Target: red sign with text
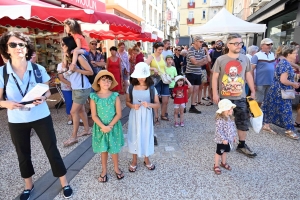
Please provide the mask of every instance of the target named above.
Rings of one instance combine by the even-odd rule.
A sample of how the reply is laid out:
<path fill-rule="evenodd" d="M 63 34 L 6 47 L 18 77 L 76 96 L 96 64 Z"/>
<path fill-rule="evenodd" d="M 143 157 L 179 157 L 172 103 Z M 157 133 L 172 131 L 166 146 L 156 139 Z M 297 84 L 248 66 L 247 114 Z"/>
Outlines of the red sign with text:
<path fill-rule="evenodd" d="M 61 0 L 62 2 L 78 7 L 86 9 L 89 9 L 102 12 L 106 12 L 106 10 L 105 3 L 102 2 L 98 0 Z"/>

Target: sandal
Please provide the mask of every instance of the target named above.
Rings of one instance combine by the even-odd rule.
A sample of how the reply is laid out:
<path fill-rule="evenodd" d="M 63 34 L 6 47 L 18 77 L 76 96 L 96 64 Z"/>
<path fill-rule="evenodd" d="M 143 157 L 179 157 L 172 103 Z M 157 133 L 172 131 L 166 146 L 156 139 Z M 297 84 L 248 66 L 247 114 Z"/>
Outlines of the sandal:
<path fill-rule="evenodd" d="M 210 103 L 206 104 L 206 106 L 210 106 L 214 104 L 212 102 L 208 102 Z"/>
<path fill-rule="evenodd" d="M 78 139 L 76 138 L 77 139 L 70 137 L 72 138 L 70 138 L 63 143 L 64 145 L 64 147 L 72 146 L 73 145 L 77 143 L 78 143 Z"/>
<path fill-rule="evenodd" d="M 206 105 L 204 103 L 200 102 L 199 102 L 195 105 L 199 104 L 197 105 Z"/>
<path fill-rule="evenodd" d="M 154 125 L 160 125 L 159 118 L 155 118 Z"/>
<path fill-rule="evenodd" d="M 226 169 L 227 170 L 231 171 L 233 169 L 226 163 L 224 164 L 221 162 L 220 166 Z"/>
<path fill-rule="evenodd" d="M 299 136 L 295 133 L 293 131 L 289 130 L 290 131 L 285 131 L 286 136 L 292 139 L 297 140 L 299 139 Z"/>
<path fill-rule="evenodd" d="M 264 126 L 262 129 L 263 131 L 273 134 L 278 134 L 270 128 L 268 128 Z"/>
<path fill-rule="evenodd" d="M 213 169 L 215 173 L 215 174 L 220 175 L 221 174 L 221 170 L 219 166 L 216 166 L 214 165 Z"/>
<path fill-rule="evenodd" d="M 154 170 L 155 169 L 155 165 L 151 163 L 150 165 L 146 165 L 146 162 L 144 162 L 144 166 L 146 166 L 148 170 Z"/>
<path fill-rule="evenodd" d="M 99 179 L 98 177 L 98 181 L 103 183 L 107 182 L 108 178 L 107 179 L 107 174 L 102 177 L 100 173 Z"/>
<path fill-rule="evenodd" d="M 300 128 L 300 123 L 295 122 L 294 127 Z"/>
<path fill-rule="evenodd" d="M 124 178 L 124 174 L 123 174 L 122 170 L 118 169 L 120 170 L 120 173 L 115 172 L 117 179 L 120 180 Z"/>
<path fill-rule="evenodd" d="M 161 116 L 161 120 L 168 121 L 169 121 L 169 118 L 165 116 Z"/>
<path fill-rule="evenodd" d="M 137 166 L 134 166 L 130 165 L 129 170 L 128 168 L 129 172 L 133 172 L 131 173 L 136 172 L 137 168 Z"/>
<path fill-rule="evenodd" d="M 91 129 L 88 129 L 90 130 L 86 132 L 82 132 L 82 133 L 77 136 L 79 137 L 87 136 L 91 135 Z"/>

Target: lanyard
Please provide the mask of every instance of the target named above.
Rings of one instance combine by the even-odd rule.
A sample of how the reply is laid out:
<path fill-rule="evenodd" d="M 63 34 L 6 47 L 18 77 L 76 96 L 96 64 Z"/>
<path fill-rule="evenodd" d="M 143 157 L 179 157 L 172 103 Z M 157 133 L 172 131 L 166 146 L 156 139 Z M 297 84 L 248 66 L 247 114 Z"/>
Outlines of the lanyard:
<path fill-rule="evenodd" d="M 25 93 L 23 93 L 19 85 L 17 80 L 16 79 L 13 75 L 14 74 L 11 74 L 18 88 L 20 93 L 22 96 L 23 98 L 27 93 L 30 81 L 31 75 L 31 71 L 29 71 L 29 80 L 25 90 Z"/>

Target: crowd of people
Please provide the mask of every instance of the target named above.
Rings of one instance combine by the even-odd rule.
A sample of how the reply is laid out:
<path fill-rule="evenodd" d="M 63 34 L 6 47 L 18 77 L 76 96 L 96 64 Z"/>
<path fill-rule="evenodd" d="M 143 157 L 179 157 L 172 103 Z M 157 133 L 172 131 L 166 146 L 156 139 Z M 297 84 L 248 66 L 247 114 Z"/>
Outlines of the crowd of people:
<path fill-rule="evenodd" d="M 292 112 L 292 99 L 289 95 L 299 88 L 298 43 L 278 47 L 275 55 L 272 51 L 273 41 L 268 38 L 263 39 L 259 47 L 252 45 L 246 50 L 240 34 L 229 34 L 226 41 L 219 40 L 212 42 L 210 50 L 201 36 L 195 36 L 190 47 L 179 47 L 170 48 L 170 41 L 156 42 L 153 46 L 154 52 L 145 59 L 139 42 L 126 51 L 125 43 L 121 42 L 109 49 L 110 53 L 109 57 L 97 50 L 97 39 L 91 39 L 88 43 L 84 37 L 76 20 L 68 19 L 65 23 L 66 31 L 69 35 L 61 39 L 61 46 L 64 56 L 57 69 L 65 102 L 69 125 L 73 125 L 73 133 L 64 143 L 65 148 L 79 142 L 77 138 L 92 135 L 92 145 L 94 152 L 101 154 L 102 171 L 98 178 L 99 182 L 107 182 L 107 167 L 108 153 L 112 154 L 112 158 L 117 179 L 124 179 L 124 172 L 119 168 L 118 155 L 124 143 L 121 121 L 122 116 L 120 95 L 126 95 L 126 106 L 131 108 L 128 123 L 128 152 L 133 155 L 128 170 L 133 173 L 137 170 L 137 157 L 143 157 L 145 167 L 149 170 L 154 170 L 155 166 L 149 158 L 154 152 L 154 146 L 157 141 L 154 135 L 154 126 L 159 125 L 161 120 L 174 122 L 174 127 L 185 127 L 184 118 L 188 102 L 190 102 L 189 114 L 201 114 L 198 105 L 206 106 L 217 105 L 215 141 L 217 145 L 213 170 L 217 174 L 221 174 L 220 166 L 230 171 L 232 169 L 226 161 L 226 153 L 232 149 L 233 143 L 237 141 L 237 151 L 251 158 L 258 155 L 247 146 L 246 141 L 250 114 L 248 108 L 246 96 L 256 99 L 264 114 L 264 124 L 262 131 L 277 134 L 269 125 L 273 124 L 286 129 L 285 134 L 290 138 L 299 139 L 294 127 L 300 127 L 300 111 L 294 123 Z M 56 145 L 56 139 L 51 116 L 46 100 L 51 95 L 50 91 L 30 102 L 35 106 L 28 106 L 19 102 L 38 83 L 48 84 L 50 78 L 44 67 L 31 62 L 34 50 L 29 37 L 19 32 L 6 32 L 0 38 L 0 54 L 8 61 L 5 66 L 0 68 L 0 107 L 7 108 L 9 131 L 18 156 L 21 174 L 24 179 L 25 187 L 20 199 L 28 199 L 34 187 L 32 179 L 34 172 L 31 159 L 30 137 L 31 129 L 34 129 L 41 141 L 48 157 L 54 176 L 59 177 L 65 198 L 71 197 L 73 192 L 65 177 L 66 169 Z M 174 115 L 168 114 L 168 106 L 173 101 Z M 91 130 L 87 121 L 89 112 L 94 123 Z M 84 126 L 84 131 L 78 134 L 80 119 Z M 85 105 L 89 101 L 90 112 L 85 111 Z"/>

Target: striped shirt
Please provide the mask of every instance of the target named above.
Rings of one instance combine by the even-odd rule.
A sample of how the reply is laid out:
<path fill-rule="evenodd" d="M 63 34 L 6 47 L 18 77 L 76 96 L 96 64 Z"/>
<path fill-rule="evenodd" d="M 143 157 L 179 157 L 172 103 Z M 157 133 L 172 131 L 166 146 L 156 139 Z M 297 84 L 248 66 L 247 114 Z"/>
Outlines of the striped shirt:
<path fill-rule="evenodd" d="M 186 73 L 191 73 L 200 75 L 201 73 L 201 66 L 195 65 L 193 65 L 190 59 L 193 58 L 194 58 L 198 61 L 199 61 L 205 57 L 205 52 L 203 48 L 201 48 L 198 50 L 197 51 L 194 47 L 190 47 L 192 48 L 189 48 L 187 58 L 187 62 Z"/>
<path fill-rule="evenodd" d="M 251 59 L 251 63 L 252 65 L 256 65 L 255 80 L 255 84 L 258 86 L 271 85 L 273 81 L 275 69 L 275 65 L 276 65 L 274 53 L 270 52 L 268 54 L 264 52 L 260 51 L 259 50 Z"/>

